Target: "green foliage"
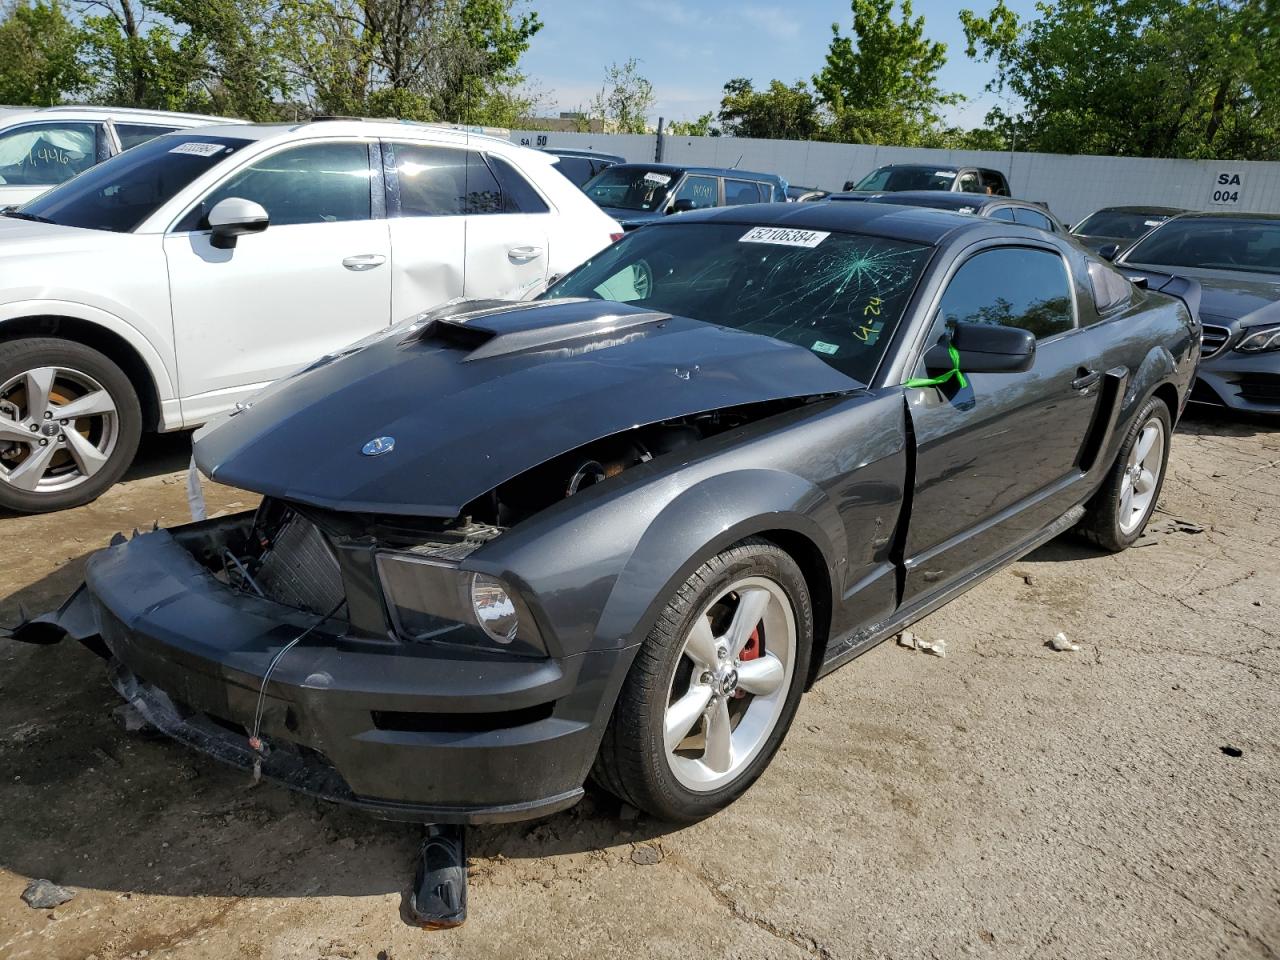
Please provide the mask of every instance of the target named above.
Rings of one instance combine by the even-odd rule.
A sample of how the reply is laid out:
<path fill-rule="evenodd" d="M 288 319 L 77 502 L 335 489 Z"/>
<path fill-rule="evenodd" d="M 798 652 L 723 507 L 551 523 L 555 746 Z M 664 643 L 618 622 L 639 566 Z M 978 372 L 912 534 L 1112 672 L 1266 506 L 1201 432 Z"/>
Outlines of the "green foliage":
<path fill-rule="evenodd" d="M 18 0 L 6 8 L 0 24 L 0 103 L 42 106 L 54 105 L 79 91 L 86 80 L 77 56 L 81 35 L 68 19 L 58 0 Z"/>
<path fill-rule="evenodd" d="M 630 58 L 621 65 L 613 63 L 606 69 L 604 85 L 584 115 L 584 124 L 589 130 L 591 121 L 602 122 L 605 129 L 611 132 L 638 134 L 645 133 L 647 126 L 647 115 L 655 101 L 652 83 L 640 73 L 637 58 Z"/>
<path fill-rule="evenodd" d="M 735 78 L 724 84 L 724 93 L 719 114 L 725 132 L 736 136 L 779 139 L 812 139 L 820 129 L 817 100 L 804 82 L 799 81 L 790 87 L 775 79 L 766 91 L 756 91 L 749 79 Z"/>
<path fill-rule="evenodd" d="M 925 145 L 936 136 L 940 108 L 962 101 L 960 95 L 944 93 L 937 84 L 937 74 L 946 61 L 946 45 L 926 38 L 924 17 L 912 17 L 911 0 L 901 0 L 901 19 L 894 19 L 895 0 L 850 0 L 853 15 L 852 36 L 841 35 L 839 24 L 832 24 L 833 35 L 823 69 L 813 79 L 815 89 L 830 118 L 825 138 L 847 142 Z"/>
<path fill-rule="evenodd" d="M 960 13 L 971 55 L 994 61 L 999 72 L 990 89 L 1012 93 L 1024 107 L 993 111 L 987 122 L 999 127 L 1019 148 L 1052 152 L 1201 158 L 1280 159 L 1280 19 L 1267 0 L 1062 0 L 1038 5 L 1038 18 L 1024 23 L 999 0 L 985 18 L 967 10 Z"/>
<path fill-rule="evenodd" d="M 678 137 L 707 136 L 721 136 L 721 130 L 713 126 L 714 115 L 708 112 L 691 121 L 672 121 L 667 126 L 666 131 L 669 135 Z"/>

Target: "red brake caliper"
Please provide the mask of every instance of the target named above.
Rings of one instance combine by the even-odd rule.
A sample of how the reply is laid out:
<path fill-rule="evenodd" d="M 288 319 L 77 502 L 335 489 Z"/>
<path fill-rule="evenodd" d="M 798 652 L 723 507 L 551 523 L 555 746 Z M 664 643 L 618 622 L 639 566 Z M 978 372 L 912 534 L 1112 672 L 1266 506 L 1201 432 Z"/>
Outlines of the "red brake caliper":
<path fill-rule="evenodd" d="M 740 662 L 757 659 L 763 654 L 763 643 L 760 634 L 760 627 L 758 626 L 753 631 L 738 658 Z M 738 690 L 734 694 L 735 698 L 740 699 L 746 696 L 746 691 Z"/>

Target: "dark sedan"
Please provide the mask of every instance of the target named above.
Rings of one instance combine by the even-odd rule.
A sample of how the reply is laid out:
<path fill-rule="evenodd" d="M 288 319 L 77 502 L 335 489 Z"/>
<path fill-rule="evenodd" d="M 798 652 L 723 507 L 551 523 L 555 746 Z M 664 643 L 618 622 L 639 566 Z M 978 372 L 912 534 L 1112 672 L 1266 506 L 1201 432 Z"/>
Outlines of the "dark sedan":
<path fill-rule="evenodd" d="M 539 302 L 454 304 L 296 373 L 197 436 L 194 461 L 207 477 L 263 495 L 259 509 L 123 539 L 88 559 L 85 586 L 57 615 L 18 631 L 47 639 L 51 620 L 107 657 L 114 686 L 159 728 L 201 750 L 297 788 L 393 817 L 455 823 L 530 818 L 575 804 L 589 775 L 618 796 L 666 821 L 704 818 L 740 796 L 772 760 L 809 685 L 1052 537 L 1076 527 L 1105 550 L 1122 551 L 1141 534 L 1159 496 L 1174 426 L 1189 390 L 1200 346 L 1195 284 L 1164 278 L 1176 297 L 1138 288 L 1064 237 L 1000 221 L 888 204 L 765 204 L 677 216 L 628 236 L 557 282 Z"/>
<path fill-rule="evenodd" d="M 1123 253 L 1116 262 L 1128 274 L 1146 271 L 1174 272 L 1197 280 L 1201 286 L 1204 351 L 1192 400 L 1252 414 L 1280 415 L 1280 214 L 1197 213 L 1178 216 L 1157 227 Z"/>
<path fill-rule="evenodd" d="M 1042 205 L 1007 197 L 922 191 L 904 191 L 894 193 L 876 194 L 866 197 L 838 194 L 831 197 L 833 201 L 856 199 L 868 202 L 928 207 L 1016 223 L 1063 235 L 1068 233 L 1067 228 Z"/>
<path fill-rule="evenodd" d="M 1083 246 L 1090 250 L 1103 251 L 1110 247 L 1112 257 L 1123 248 L 1172 217 L 1187 212 L 1180 208 L 1152 206 L 1114 206 L 1100 209 L 1083 219 L 1072 228 L 1071 232 Z"/>

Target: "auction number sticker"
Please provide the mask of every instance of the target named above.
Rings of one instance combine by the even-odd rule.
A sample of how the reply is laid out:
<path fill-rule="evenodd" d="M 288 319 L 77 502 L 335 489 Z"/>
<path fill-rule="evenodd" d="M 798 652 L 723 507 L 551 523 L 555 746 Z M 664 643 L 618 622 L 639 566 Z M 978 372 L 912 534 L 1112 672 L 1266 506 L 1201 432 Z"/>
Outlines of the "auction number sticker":
<path fill-rule="evenodd" d="M 661 185 L 665 185 L 669 184 L 672 178 L 668 175 L 652 171 L 645 173 L 643 178 L 645 181 Z"/>
<path fill-rule="evenodd" d="M 1241 173 L 1234 171 L 1223 171 L 1216 174 L 1211 195 L 1211 203 L 1219 205 L 1231 205 L 1238 204 L 1243 186 Z"/>
<path fill-rule="evenodd" d="M 225 145 L 216 143 L 194 142 L 185 142 L 173 148 L 168 152 L 175 154 L 191 155 L 206 158 L 211 157 L 225 150 Z"/>
<path fill-rule="evenodd" d="M 739 242 L 762 243 L 808 248 L 814 248 L 829 236 L 829 232 L 825 232 L 783 227 L 754 227 L 740 238 Z"/>

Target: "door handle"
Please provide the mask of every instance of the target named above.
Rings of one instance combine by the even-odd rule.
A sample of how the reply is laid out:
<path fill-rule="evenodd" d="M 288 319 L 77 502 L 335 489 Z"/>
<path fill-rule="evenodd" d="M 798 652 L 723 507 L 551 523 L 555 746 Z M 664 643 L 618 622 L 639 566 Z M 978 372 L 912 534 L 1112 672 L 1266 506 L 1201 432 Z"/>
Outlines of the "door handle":
<path fill-rule="evenodd" d="M 508 253 L 508 258 L 511 263 L 516 264 L 522 264 L 527 263 L 541 256 L 543 251 L 541 247 L 530 245 L 522 245 L 509 248 Z"/>
<path fill-rule="evenodd" d="M 342 264 L 346 269 L 358 272 L 366 271 L 377 267 L 386 262 L 386 256 L 378 254 L 365 254 L 350 256 L 343 259 Z"/>
<path fill-rule="evenodd" d="M 1077 371 L 1078 375 L 1071 383 L 1072 389 L 1078 391 L 1084 391 L 1088 389 L 1099 381 L 1101 377 L 1101 373 L 1096 370 L 1089 370 L 1081 368 Z"/>

